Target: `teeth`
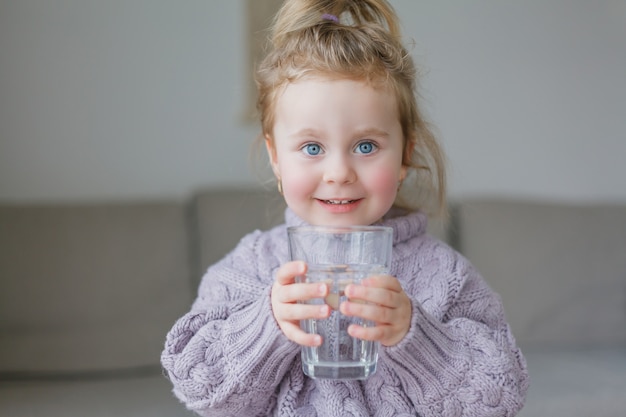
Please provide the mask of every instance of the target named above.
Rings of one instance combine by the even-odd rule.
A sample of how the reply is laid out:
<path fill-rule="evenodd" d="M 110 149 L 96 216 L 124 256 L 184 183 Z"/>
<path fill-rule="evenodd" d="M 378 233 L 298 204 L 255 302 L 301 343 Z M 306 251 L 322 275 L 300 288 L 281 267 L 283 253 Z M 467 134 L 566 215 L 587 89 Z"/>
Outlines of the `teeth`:
<path fill-rule="evenodd" d="M 352 202 L 354 200 L 325 200 L 328 202 L 326 203 L 339 205 L 342 204 L 348 204 Z"/>

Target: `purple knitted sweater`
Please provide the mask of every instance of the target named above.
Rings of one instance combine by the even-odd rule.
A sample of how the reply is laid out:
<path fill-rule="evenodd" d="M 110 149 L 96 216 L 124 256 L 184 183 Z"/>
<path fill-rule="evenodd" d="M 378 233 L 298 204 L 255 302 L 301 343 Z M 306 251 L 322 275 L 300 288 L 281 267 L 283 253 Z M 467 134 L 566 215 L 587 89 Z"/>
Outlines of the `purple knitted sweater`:
<path fill-rule="evenodd" d="M 265 232 L 256 231 L 244 237 L 235 249 L 206 272 L 190 312 L 178 320 L 167 336 L 162 363 L 174 387 L 174 394 L 191 409 L 203 416 L 403 416 L 439 417 L 468 416 L 493 417 L 514 416 L 522 406 L 528 386 L 526 363 L 507 325 L 500 300 L 466 259 L 443 243 L 425 233 L 426 216 L 420 213 L 411 213 L 383 219 L 382 224 L 394 228 L 394 242 L 391 274 L 399 279 L 413 304 L 410 331 L 401 342 L 391 348 L 381 346 L 377 373 L 363 381 L 310 379 L 301 371 L 300 346 L 286 339 L 273 317 L 270 296 L 274 273 L 288 259 L 286 226 L 303 223 L 288 208 L 285 224 Z"/>

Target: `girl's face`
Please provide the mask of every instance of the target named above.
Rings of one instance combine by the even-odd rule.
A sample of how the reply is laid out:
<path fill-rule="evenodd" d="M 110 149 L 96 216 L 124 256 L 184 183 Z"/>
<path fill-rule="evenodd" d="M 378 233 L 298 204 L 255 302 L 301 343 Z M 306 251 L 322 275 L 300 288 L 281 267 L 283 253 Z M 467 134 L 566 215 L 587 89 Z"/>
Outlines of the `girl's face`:
<path fill-rule="evenodd" d="M 313 225 L 368 225 L 376 222 L 389 210 L 395 200 L 399 184 L 406 176 L 406 167 L 402 166 L 403 138 L 395 96 L 385 89 L 375 89 L 362 81 L 315 78 L 289 83 L 277 100 L 275 111 L 274 137 L 265 139 L 272 168 L 278 180 L 282 182 L 283 194 L 287 204 L 300 218 Z"/>

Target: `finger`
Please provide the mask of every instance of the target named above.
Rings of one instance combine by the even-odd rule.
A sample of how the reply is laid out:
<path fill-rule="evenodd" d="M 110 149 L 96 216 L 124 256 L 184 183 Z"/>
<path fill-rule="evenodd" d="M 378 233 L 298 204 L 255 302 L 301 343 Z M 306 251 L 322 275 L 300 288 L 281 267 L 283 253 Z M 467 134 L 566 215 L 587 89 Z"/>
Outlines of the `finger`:
<path fill-rule="evenodd" d="M 371 304 L 359 302 L 347 301 L 341 304 L 340 309 L 341 313 L 347 316 L 351 316 L 358 317 L 365 320 L 374 322 L 378 325 L 389 324 L 393 324 L 396 318 L 395 315 L 398 310 L 393 308 L 386 307 L 375 304 Z"/>
<path fill-rule="evenodd" d="M 373 341 L 380 341 L 386 339 L 390 329 L 389 330 L 388 326 L 381 325 L 370 327 L 366 327 L 354 324 L 353 324 L 348 327 L 348 334 L 352 337 L 364 340 Z"/>
<path fill-rule="evenodd" d="M 275 281 L 282 285 L 289 284 L 295 282 L 295 277 L 306 273 L 306 264 L 301 261 L 292 261 L 284 264 L 277 270 L 275 277 Z"/>
<path fill-rule="evenodd" d="M 362 285 L 351 284 L 345 288 L 345 293 L 349 300 L 354 302 L 358 301 L 376 304 L 392 308 L 395 308 L 399 303 L 399 299 L 402 291 L 400 286 L 400 292 L 391 289 Z"/>
<path fill-rule="evenodd" d="M 329 306 L 325 304 L 310 305 L 304 304 L 284 304 L 279 307 L 275 313 L 275 318 L 279 321 L 290 321 L 294 322 L 309 319 L 325 319 L 330 316 L 331 310 Z"/>
<path fill-rule="evenodd" d="M 367 277 L 361 281 L 361 285 L 368 287 L 372 287 L 381 288 L 396 292 L 402 292 L 403 289 L 398 279 L 390 275 L 374 275 L 376 276 Z"/>
<path fill-rule="evenodd" d="M 306 301 L 318 298 L 322 298 L 327 296 L 329 291 L 328 285 L 325 283 L 292 283 L 284 285 L 277 284 L 274 287 L 274 296 L 280 303 L 294 303 L 298 301 Z"/>
<path fill-rule="evenodd" d="M 374 327 L 361 326 L 353 324 L 348 327 L 348 334 L 353 337 L 360 339 L 372 341 L 378 341 L 385 346 L 393 346 L 399 343 L 404 338 L 408 331 L 408 330 L 397 329 L 389 325 L 378 325 Z"/>
<path fill-rule="evenodd" d="M 305 332 L 297 325 L 293 323 L 284 323 L 281 327 L 286 337 L 290 340 L 300 345 L 305 346 L 318 346 L 322 344 L 322 339 L 320 335 L 314 334 L 310 334 Z"/>

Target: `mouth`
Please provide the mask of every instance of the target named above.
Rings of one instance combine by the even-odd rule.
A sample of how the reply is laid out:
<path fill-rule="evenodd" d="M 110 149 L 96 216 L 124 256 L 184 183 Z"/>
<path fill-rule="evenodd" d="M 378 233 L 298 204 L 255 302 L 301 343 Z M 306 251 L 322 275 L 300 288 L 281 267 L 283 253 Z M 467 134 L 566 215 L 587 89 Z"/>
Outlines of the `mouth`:
<path fill-rule="evenodd" d="M 316 199 L 328 212 L 336 214 L 343 214 L 352 212 L 358 208 L 363 199 Z"/>
<path fill-rule="evenodd" d="M 344 205 L 351 204 L 357 201 L 358 200 L 320 200 L 327 204 L 332 205 Z"/>

